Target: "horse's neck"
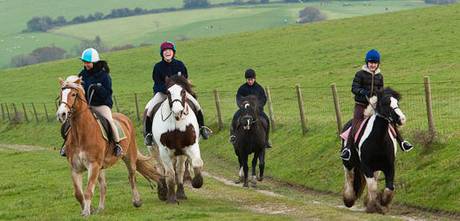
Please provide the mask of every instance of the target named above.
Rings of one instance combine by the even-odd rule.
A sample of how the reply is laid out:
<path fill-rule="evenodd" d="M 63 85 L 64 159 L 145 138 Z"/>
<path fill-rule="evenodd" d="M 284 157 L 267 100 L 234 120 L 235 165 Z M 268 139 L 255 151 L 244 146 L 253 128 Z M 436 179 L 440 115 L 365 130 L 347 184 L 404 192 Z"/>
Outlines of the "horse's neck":
<path fill-rule="evenodd" d="M 88 132 L 93 130 L 95 123 L 97 123 L 96 120 L 93 115 L 88 106 L 84 103 L 83 103 L 76 109 L 75 110 L 71 119 L 71 125 L 75 132 Z M 90 136 L 94 136 L 94 134 L 84 133 L 81 133 L 80 136 L 85 136 L 85 134 L 87 134 Z"/>
<path fill-rule="evenodd" d="M 389 123 L 386 119 L 376 114 L 375 113 L 375 118 L 373 128 L 373 132 L 379 134 L 383 137 L 387 136 L 388 135 L 388 131 Z"/>

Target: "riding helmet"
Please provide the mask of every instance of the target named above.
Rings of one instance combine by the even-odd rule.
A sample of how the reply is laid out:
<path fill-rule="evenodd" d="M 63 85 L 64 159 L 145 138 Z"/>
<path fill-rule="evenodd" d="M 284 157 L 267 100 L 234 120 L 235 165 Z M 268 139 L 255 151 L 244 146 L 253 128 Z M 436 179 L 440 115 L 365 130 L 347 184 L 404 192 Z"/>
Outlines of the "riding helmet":
<path fill-rule="evenodd" d="M 254 70 L 250 68 L 246 70 L 245 73 L 245 78 L 247 79 L 252 78 L 256 78 L 256 74 Z"/>
<path fill-rule="evenodd" d="M 87 48 L 89 49 L 84 50 L 82 54 L 80 59 L 85 62 L 89 62 L 94 63 L 98 62 L 100 60 L 99 55 L 96 49 L 92 48 Z"/>
<path fill-rule="evenodd" d="M 174 43 L 170 41 L 166 41 L 162 43 L 161 42 L 160 49 L 160 55 L 163 56 L 163 51 L 167 49 L 172 49 L 175 54 L 176 52 L 176 48 Z"/>
<path fill-rule="evenodd" d="M 380 62 L 380 54 L 376 49 L 372 49 L 368 51 L 365 58 L 365 62 L 367 63 L 372 61 L 373 62 L 381 63 Z"/>

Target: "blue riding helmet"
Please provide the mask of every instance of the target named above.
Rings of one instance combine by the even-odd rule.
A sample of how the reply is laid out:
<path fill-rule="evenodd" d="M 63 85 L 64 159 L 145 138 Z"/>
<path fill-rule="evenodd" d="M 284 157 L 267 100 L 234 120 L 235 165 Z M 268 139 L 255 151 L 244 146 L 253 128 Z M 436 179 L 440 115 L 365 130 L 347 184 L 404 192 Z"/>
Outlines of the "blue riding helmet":
<path fill-rule="evenodd" d="M 366 63 L 373 61 L 371 62 L 375 62 L 380 63 L 380 54 L 376 49 L 372 49 L 368 51 L 365 58 L 365 63 L 368 64 Z"/>

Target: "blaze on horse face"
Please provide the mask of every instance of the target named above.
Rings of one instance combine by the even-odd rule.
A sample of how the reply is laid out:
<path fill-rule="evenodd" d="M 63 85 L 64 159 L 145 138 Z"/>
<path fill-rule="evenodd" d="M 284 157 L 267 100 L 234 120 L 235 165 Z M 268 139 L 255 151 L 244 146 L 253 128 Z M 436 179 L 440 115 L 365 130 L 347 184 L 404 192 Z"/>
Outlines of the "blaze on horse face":
<path fill-rule="evenodd" d="M 169 104 L 171 110 L 174 114 L 176 120 L 180 120 L 181 119 L 186 115 L 188 114 L 187 108 L 185 104 L 186 104 L 187 100 L 186 99 L 186 90 L 181 87 L 178 85 L 172 85 L 172 86 L 168 88 L 167 93 L 166 93 L 168 98 Z"/>
<path fill-rule="evenodd" d="M 406 121 L 406 117 L 402 111 L 401 110 L 399 106 L 400 95 L 396 92 L 394 91 L 390 88 L 386 88 L 385 90 L 378 100 L 379 101 L 378 103 L 377 112 L 387 119 L 389 121 L 398 125 L 404 125 Z"/>
<path fill-rule="evenodd" d="M 84 96 L 85 95 L 80 95 L 80 93 L 84 94 L 84 92 L 80 92 L 83 90 L 80 85 L 81 79 L 79 78 L 74 82 L 69 82 L 67 79 L 66 81 L 60 80 L 61 87 L 61 91 L 59 104 L 60 104 L 56 113 L 56 116 L 58 120 L 62 123 L 66 121 L 70 116 L 73 110 L 76 99 L 80 96 Z"/>
<path fill-rule="evenodd" d="M 239 125 L 242 125 L 244 130 L 250 130 L 252 125 L 256 122 L 257 116 L 256 110 L 255 110 L 254 106 L 249 103 L 251 102 L 244 102 L 241 108 L 241 116 L 239 120 Z"/>

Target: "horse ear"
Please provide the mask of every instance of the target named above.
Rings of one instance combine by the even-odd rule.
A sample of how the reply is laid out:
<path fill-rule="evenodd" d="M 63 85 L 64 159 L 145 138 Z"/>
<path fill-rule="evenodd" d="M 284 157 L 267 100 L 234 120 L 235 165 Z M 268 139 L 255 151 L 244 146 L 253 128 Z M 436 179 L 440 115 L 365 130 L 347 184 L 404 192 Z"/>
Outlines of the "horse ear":
<path fill-rule="evenodd" d="M 62 86 L 64 82 L 64 81 L 60 76 L 58 79 L 60 85 Z"/>
<path fill-rule="evenodd" d="M 82 80 L 82 79 L 81 75 L 75 82 L 75 83 L 80 84 L 81 84 Z"/>

